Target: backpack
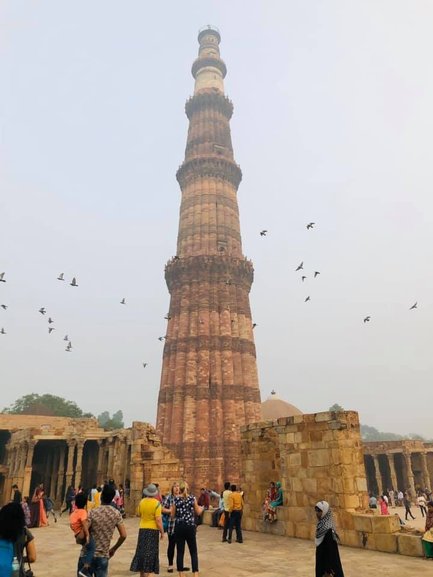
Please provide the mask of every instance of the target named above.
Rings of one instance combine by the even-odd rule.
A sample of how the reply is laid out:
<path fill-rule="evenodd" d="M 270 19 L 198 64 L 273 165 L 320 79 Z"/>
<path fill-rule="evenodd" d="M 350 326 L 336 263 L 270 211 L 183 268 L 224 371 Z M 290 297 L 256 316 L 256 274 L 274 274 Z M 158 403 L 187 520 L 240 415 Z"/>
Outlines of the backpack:
<path fill-rule="evenodd" d="M 12 565 L 14 554 L 14 547 L 12 542 L 0 539 L 0 577 L 11 577 L 12 573 Z"/>

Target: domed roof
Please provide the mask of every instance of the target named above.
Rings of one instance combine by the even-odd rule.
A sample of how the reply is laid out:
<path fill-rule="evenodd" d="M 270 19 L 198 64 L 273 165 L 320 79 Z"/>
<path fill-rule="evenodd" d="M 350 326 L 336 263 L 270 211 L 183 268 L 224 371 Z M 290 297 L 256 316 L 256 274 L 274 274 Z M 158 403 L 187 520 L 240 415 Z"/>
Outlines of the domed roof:
<path fill-rule="evenodd" d="M 279 418 L 286 417 L 304 414 L 300 410 L 291 404 L 279 398 L 274 390 L 273 390 L 268 398 L 261 404 L 262 418 L 264 420 L 275 420 Z"/>

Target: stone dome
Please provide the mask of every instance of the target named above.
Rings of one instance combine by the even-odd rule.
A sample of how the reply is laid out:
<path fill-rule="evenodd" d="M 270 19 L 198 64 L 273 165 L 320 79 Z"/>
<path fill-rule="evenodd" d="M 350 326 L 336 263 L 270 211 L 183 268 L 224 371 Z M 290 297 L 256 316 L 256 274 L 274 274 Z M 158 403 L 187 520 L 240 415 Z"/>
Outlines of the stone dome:
<path fill-rule="evenodd" d="M 270 396 L 266 400 L 261 403 L 262 419 L 265 420 L 275 420 L 279 418 L 300 415 L 304 414 L 300 410 L 291 404 L 279 398 L 273 389 Z"/>

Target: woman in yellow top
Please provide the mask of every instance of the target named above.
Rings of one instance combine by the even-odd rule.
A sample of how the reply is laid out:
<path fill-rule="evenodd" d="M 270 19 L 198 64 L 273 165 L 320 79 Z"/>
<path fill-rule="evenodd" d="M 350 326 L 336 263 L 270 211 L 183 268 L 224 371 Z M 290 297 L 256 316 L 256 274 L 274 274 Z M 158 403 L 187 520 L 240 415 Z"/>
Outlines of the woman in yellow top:
<path fill-rule="evenodd" d="M 131 572 L 140 572 L 140 577 L 147 577 L 151 574 L 159 574 L 159 539 L 164 539 L 164 533 L 162 521 L 162 507 L 160 501 L 156 499 L 158 492 L 157 487 L 153 484 L 149 484 L 143 491 L 143 498 L 139 503 L 137 512 L 140 517 L 140 521 L 138 539 L 136 551 L 130 567 Z"/>

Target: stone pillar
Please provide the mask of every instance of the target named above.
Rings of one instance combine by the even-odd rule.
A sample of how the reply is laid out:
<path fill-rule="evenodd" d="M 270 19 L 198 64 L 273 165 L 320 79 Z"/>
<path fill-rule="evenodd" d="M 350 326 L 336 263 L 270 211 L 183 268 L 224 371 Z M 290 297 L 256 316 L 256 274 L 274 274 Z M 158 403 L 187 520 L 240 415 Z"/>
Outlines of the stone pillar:
<path fill-rule="evenodd" d="M 104 443 L 102 439 L 97 440 L 98 446 L 98 452 L 97 473 L 97 485 L 101 485 L 103 481 L 103 472 L 102 472 L 104 453 Z"/>
<path fill-rule="evenodd" d="M 411 497 L 415 497 L 416 494 L 415 489 L 414 481 L 414 477 L 412 469 L 411 455 L 408 451 L 403 453 L 405 459 L 406 469 L 407 488 L 405 489 L 409 489 L 411 493 Z"/>
<path fill-rule="evenodd" d="M 391 480 L 392 484 L 392 488 L 394 492 L 398 491 L 398 484 L 396 472 L 395 468 L 394 455 L 394 454 L 390 453 L 392 454 L 387 455 L 390 471 Z"/>
<path fill-rule="evenodd" d="M 51 469 L 50 480 L 50 497 L 54 502 L 56 495 L 56 488 L 57 474 L 59 466 L 59 447 L 57 447 L 53 453 L 53 457 Z"/>
<path fill-rule="evenodd" d="M 378 494 L 380 494 L 383 492 L 382 481 L 380 470 L 378 455 L 373 455 L 374 464 L 376 481 L 378 489 Z"/>
<path fill-rule="evenodd" d="M 114 440 L 111 436 L 108 440 L 109 444 L 108 449 L 108 459 L 107 474 L 108 480 L 112 478 L 113 470 L 114 445 Z"/>
<path fill-rule="evenodd" d="M 422 471 L 423 481 L 423 485 L 422 489 L 429 488 L 431 487 L 431 481 L 428 469 L 427 462 L 427 452 L 420 453 Z"/>
<path fill-rule="evenodd" d="M 31 497 L 30 493 L 30 489 L 32 472 L 32 464 L 34 453 L 34 449 L 36 445 L 37 441 L 33 440 L 27 442 L 27 452 L 24 473 L 22 493 L 23 493 L 23 496 L 27 496 Z"/>
<path fill-rule="evenodd" d="M 63 501 L 63 480 L 65 469 L 65 447 L 63 442 L 59 450 L 59 461 L 57 477 L 57 482 L 55 498 L 56 502 L 60 505 Z"/>
<path fill-rule="evenodd" d="M 82 460 L 83 456 L 84 442 L 82 441 L 78 441 L 77 444 L 77 456 L 75 472 L 75 484 L 77 488 L 77 490 L 81 483 L 82 469 Z"/>
<path fill-rule="evenodd" d="M 75 450 L 77 443 L 75 439 L 71 440 L 67 440 L 68 449 L 68 455 L 66 475 L 66 485 L 67 487 L 72 484 L 72 479 L 74 471 L 73 469 L 73 465 Z"/>

